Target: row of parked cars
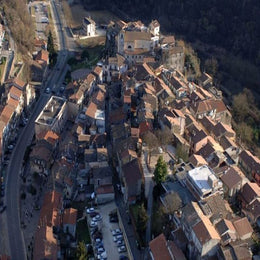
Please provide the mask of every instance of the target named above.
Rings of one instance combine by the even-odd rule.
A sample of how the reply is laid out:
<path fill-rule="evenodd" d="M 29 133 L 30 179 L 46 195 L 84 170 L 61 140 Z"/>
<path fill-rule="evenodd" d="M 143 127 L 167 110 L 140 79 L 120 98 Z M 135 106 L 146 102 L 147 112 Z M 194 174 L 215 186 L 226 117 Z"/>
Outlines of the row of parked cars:
<path fill-rule="evenodd" d="M 118 251 L 119 253 L 123 253 L 127 251 L 126 248 L 124 240 L 123 235 L 120 228 L 116 228 L 118 229 L 115 229 L 111 231 L 113 236 L 113 240 L 116 244 L 117 248 L 118 246 Z M 122 257 L 124 256 L 119 256 Z M 127 259 L 126 257 L 125 259 Z"/>
<path fill-rule="evenodd" d="M 95 208 L 91 207 L 86 209 L 86 212 L 89 216 L 89 224 L 91 237 L 93 242 L 93 246 L 94 252 L 98 260 L 105 260 L 107 259 L 107 255 L 106 251 L 104 247 L 103 240 L 103 236 L 101 231 L 99 228 L 99 224 L 102 220 L 102 217 L 99 212 L 96 211 Z"/>

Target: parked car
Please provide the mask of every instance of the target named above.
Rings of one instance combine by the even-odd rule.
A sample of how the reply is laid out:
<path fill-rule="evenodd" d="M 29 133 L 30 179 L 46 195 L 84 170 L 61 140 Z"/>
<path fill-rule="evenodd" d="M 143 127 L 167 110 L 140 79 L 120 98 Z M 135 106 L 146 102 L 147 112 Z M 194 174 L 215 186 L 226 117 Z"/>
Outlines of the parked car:
<path fill-rule="evenodd" d="M 14 147 L 15 146 L 11 144 L 9 145 L 8 146 L 8 150 L 12 151 Z"/>
<path fill-rule="evenodd" d="M 97 222 L 93 221 L 90 222 L 90 227 L 96 227 L 97 226 Z"/>
<path fill-rule="evenodd" d="M 97 250 L 98 253 L 102 253 L 106 251 L 105 250 L 103 247 L 99 247 Z"/>
<path fill-rule="evenodd" d="M 102 239 L 98 238 L 96 238 L 95 241 L 95 243 L 98 243 L 102 242 Z"/>
<path fill-rule="evenodd" d="M 46 88 L 45 91 L 46 94 L 50 94 L 51 93 L 51 89 L 50 88 Z"/>
<path fill-rule="evenodd" d="M 98 214 L 97 216 L 96 214 L 95 218 L 94 216 L 92 220 L 96 222 L 99 221 L 103 220 L 102 219 L 102 216 Z"/>
<path fill-rule="evenodd" d="M 118 248 L 119 247 L 125 245 L 124 240 L 118 240 L 117 243 Z"/>
<path fill-rule="evenodd" d="M 112 230 L 112 235 L 115 236 L 121 234 L 122 234 L 121 229 L 114 229 L 116 230 Z"/>
<path fill-rule="evenodd" d="M 103 242 L 100 242 L 95 244 L 95 248 L 97 249 L 101 247 L 104 247 Z"/>
<path fill-rule="evenodd" d="M 126 252 L 126 247 L 124 246 L 122 246 L 118 248 L 118 251 L 119 253 Z"/>
<path fill-rule="evenodd" d="M 107 255 L 106 251 L 103 252 L 97 255 L 99 257 L 97 258 L 101 260 L 102 259 L 107 259 Z"/>
<path fill-rule="evenodd" d="M 92 206 L 91 208 L 87 208 L 86 211 L 87 214 L 89 214 L 95 211 L 95 210 Z"/>
<path fill-rule="evenodd" d="M 116 242 L 120 240 L 123 240 L 123 236 L 121 235 L 117 235 L 113 237 L 113 241 Z"/>

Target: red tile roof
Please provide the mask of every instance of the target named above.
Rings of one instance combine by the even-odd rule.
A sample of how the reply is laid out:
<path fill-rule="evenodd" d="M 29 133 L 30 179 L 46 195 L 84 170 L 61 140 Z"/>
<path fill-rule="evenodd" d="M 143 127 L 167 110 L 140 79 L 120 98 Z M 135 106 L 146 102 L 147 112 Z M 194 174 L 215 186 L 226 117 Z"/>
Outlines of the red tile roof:
<path fill-rule="evenodd" d="M 61 225 L 61 218 L 60 211 L 62 207 L 62 194 L 56 191 L 50 191 L 45 194 L 42 207 L 41 209 L 40 216 L 37 229 L 35 234 L 34 245 L 34 260 L 49 258 L 47 259 L 57 259 L 57 254 L 59 250 L 58 242 L 57 241 L 53 234 L 53 226 L 57 227 Z"/>
<path fill-rule="evenodd" d="M 76 225 L 77 221 L 77 216 L 78 210 L 73 208 L 67 208 L 64 210 L 63 217 L 63 224 L 67 224 Z"/>
<path fill-rule="evenodd" d="M 246 235 L 248 234 L 252 234 L 253 232 L 253 230 L 247 218 L 248 217 L 244 217 L 244 218 L 239 219 L 233 222 L 233 224 L 240 238 L 241 238 Z"/>
<path fill-rule="evenodd" d="M 249 204 L 253 202 L 256 198 L 260 198 L 260 187 L 255 183 L 249 182 L 245 184 L 242 189 L 241 194 L 246 203 Z"/>
<path fill-rule="evenodd" d="M 43 138 L 44 139 L 48 142 L 53 145 L 56 143 L 59 138 L 59 135 L 54 132 L 49 130 L 50 131 L 47 131 Z"/>
<path fill-rule="evenodd" d="M 47 63 L 48 63 L 49 56 L 49 52 L 46 50 L 40 50 L 35 59 L 37 61 L 43 61 Z"/>
<path fill-rule="evenodd" d="M 8 124 L 10 120 L 11 119 L 13 114 L 15 110 L 16 109 L 12 106 L 7 104 L 4 108 L 2 112 L 0 117 L 1 121 L 6 122 L 4 123 Z"/>
<path fill-rule="evenodd" d="M 165 237 L 164 234 L 162 234 L 158 236 L 151 241 L 149 242 L 149 246 L 154 260 L 172 260 L 172 258 L 167 247 L 167 242 Z"/>
<path fill-rule="evenodd" d="M 22 95 L 22 91 L 16 87 L 14 86 L 12 86 L 9 91 L 10 96 L 15 99 L 20 99 Z"/>
<path fill-rule="evenodd" d="M 87 108 L 86 112 L 85 113 L 86 115 L 92 118 L 95 118 L 95 116 L 97 109 L 97 105 L 91 101 Z"/>
<path fill-rule="evenodd" d="M 223 183 L 230 189 L 234 188 L 235 187 L 240 184 L 241 184 L 242 180 L 241 176 L 238 174 L 234 168 L 230 168 L 227 172 L 220 177 Z"/>

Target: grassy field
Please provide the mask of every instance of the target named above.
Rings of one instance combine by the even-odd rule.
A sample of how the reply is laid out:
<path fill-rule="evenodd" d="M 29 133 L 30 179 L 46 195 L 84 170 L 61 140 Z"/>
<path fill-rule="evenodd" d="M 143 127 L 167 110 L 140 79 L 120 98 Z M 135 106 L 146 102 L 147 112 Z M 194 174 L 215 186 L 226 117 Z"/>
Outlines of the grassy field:
<path fill-rule="evenodd" d="M 92 69 L 102 57 L 102 53 L 104 49 L 104 46 L 102 45 L 83 45 L 84 44 L 80 45 L 80 47 L 88 52 L 89 56 L 89 58 L 86 62 L 86 60 L 79 61 L 74 58 L 71 58 L 69 62 L 72 71 L 79 69 L 84 68 Z"/>
<path fill-rule="evenodd" d="M 106 37 L 104 36 L 96 36 L 98 37 L 93 37 L 85 39 L 80 39 L 76 40 L 77 45 L 82 48 L 91 48 L 89 49 L 93 48 L 93 49 L 97 47 L 100 48 L 104 46 L 105 44 Z"/>

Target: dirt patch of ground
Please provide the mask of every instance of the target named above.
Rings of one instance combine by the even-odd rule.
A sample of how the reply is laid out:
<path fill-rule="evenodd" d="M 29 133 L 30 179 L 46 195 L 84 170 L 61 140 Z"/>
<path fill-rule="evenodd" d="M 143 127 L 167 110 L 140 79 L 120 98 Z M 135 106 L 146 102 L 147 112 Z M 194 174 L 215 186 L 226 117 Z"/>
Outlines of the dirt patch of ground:
<path fill-rule="evenodd" d="M 104 24 L 108 24 L 111 20 L 115 21 L 120 19 L 117 16 L 110 12 L 106 10 L 98 11 L 88 11 L 84 9 L 82 5 L 78 4 L 76 4 L 71 6 L 70 7 L 66 1 L 62 1 L 63 9 L 67 21 L 67 25 L 71 27 L 72 28 L 77 28 L 81 26 L 83 18 L 86 17 L 91 17 L 96 23 L 98 25 Z"/>

